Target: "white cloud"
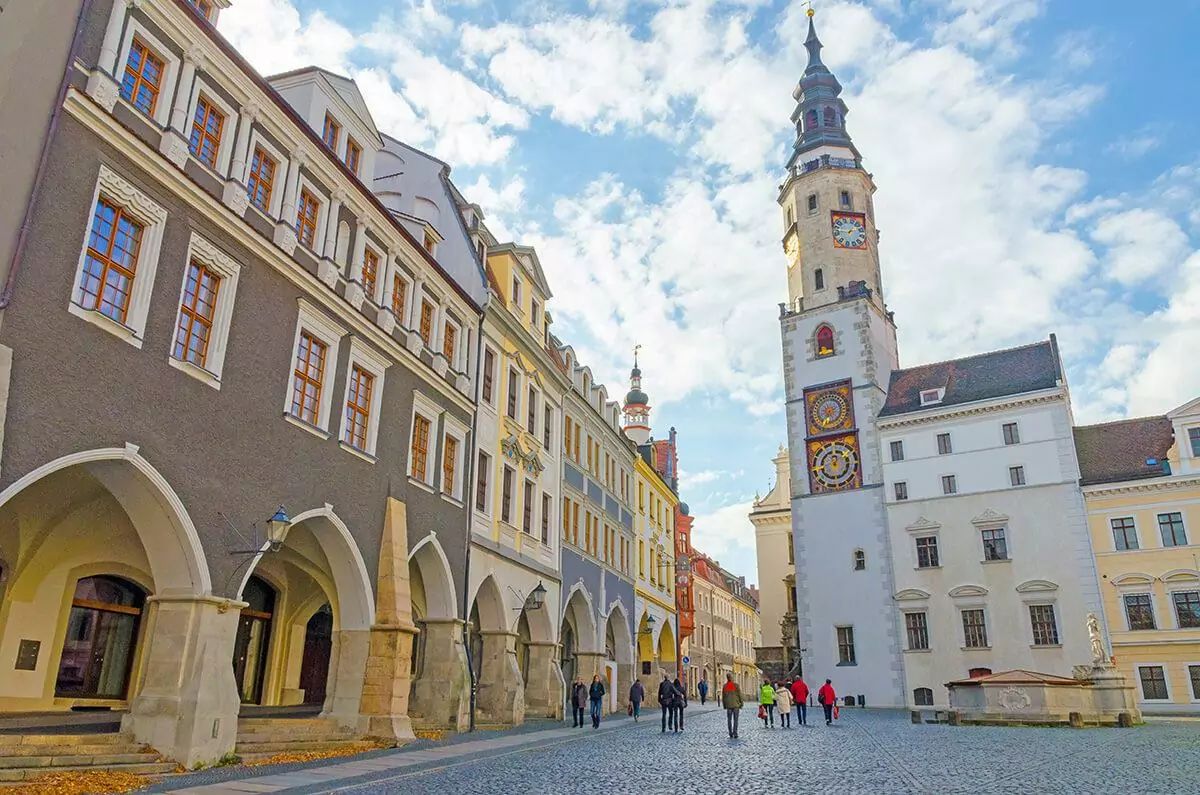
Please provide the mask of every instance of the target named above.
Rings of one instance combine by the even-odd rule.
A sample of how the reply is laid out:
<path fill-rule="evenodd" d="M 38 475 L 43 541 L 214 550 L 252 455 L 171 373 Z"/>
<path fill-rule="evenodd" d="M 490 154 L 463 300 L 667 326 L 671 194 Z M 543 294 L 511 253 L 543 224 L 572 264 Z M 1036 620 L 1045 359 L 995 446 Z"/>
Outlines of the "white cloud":
<path fill-rule="evenodd" d="M 1096 60 L 1099 47 L 1093 35 L 1087 31 L 1069 31 L 1058 38 L 1055 50 L 1055 61 L 1072 70 L 1080 71 L 1087 69 L 1093 65 Z"/>
<path fill-rule="evenodd" d="M 318 11 L 303 20 L 291 0 L 239 0 L 220 14 L 220 30 L 261 73 L 268 75 L 311 65 L 315 65 L 343 74 L 350 72 L 349 55 L 356 45 L 354 35 L 347 29 Z"/>
<path fill-rule="evenodd" d="M 1106 148 L 1108 152 L 1113 153 L 1130 160 L 1136 159 L 1161 146 L 1164 141 L 1160 135 L 1147 128 L 1143 128 L 1127 136 L 1123 136 L 1115 140 Z"/>
<path fill-rule="evenodd" d="M 459 187 L 465 197 L 470 201 L 480 206 L 484 213 L 487 228 L 500 242 L 507 242 L 513 240 L 513 235 L 508 221 L 518 216 L 521 212 L 524 200 L 525 184 L 523 179 L 519 176 L 514 177 L 498 187 L 493 185 L 491 178 L 486 174 L 481 174 L 473 184 Z"/>
<path fill-rule="evenodd" d="M 1187 236 L 1176 221 L 1155 210 L 1137 208 L 1102 216 L 1092 227 L 1091 236 L 1097 242 L 1107 247 L 1106 268 L 1109 275 L 1120 283 L 1129 285 L 1160 274 L 1180 264 L 1189 252 L 1190 248 Z"/>
<path fill-rule="evenodd" d="M 1043 3 L 1039 0 L 931 0 L 937 5 L 942 7 L 943 21 L 935 27 L 934 36 L 936 41 L 978 50 L 993 50 L 1002 56 L 1012 56 L 1019 52 L 1020 48 L 1016 41 L 1019 29 L 1041 13 Z"/>
<path fill-rule="evenodd" d="M 757 582 L 754 526 L 748 518 L 753 506 L 751 499 L 726 505 L 697 515 L 693 527 L 692 542 L 694 548 L 707 554 L 721 563 L 723 567 L 736 574 L 746 575 L 748 583 Z"/>

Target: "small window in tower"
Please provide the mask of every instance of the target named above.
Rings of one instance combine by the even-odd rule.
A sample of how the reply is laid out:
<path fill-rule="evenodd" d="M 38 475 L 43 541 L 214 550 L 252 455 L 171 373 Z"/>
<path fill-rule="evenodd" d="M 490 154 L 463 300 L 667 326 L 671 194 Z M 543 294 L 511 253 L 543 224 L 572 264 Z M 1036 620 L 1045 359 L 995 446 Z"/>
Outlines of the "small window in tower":
<path fill-rule="evenodd" d="M 820 290 L 824 289 L 824 284 L 823 269 L 817 268 L 814 272 L 814 290 Z"/>
<path fill-rule="evenodd" d="M 786 210 L 786 227 L 790 229 L 794 222 L 794 215 L 792 207 L 788 206 Z"/>
<path fill-rule="evenodd" d="M 824 122 L 826 127 L 838 127 L 838 115 L 836 109 L 828 105 L 824 110 Z"/>
<path fill-rule="evenodd" d="M 817 329 L 815 337 L 816 345 L 816 353 L 817 357 L 826 357 L 834 355 L 835 351 L 834 342 L 834 333 L 832 328 L 827 325 L 822 325 Z"/>
<path fill-rule="evenodd" d="M 810 214 L 817 212 L 818 200 L 816 192 L 807 196 L 807 207 Z"/>
<path fill-rule="evenodd" d="M 805 131 L 811 131 L 819 127 L 818 112 L 814 109 L 810 109 L 805 116 Z"/>
<path fill-rule="evenodd" d="M 854 551 L 853 562 L 853 566 L 854 570 L 859 571 L 866 570 L 865 552 L 861 548 Z"/>
<path fill-rule="evenodd" d="M 852 209 L 851 194 L 847 191 L 840 191 L 840 203 L 842 208 L 848 209 Z"/>

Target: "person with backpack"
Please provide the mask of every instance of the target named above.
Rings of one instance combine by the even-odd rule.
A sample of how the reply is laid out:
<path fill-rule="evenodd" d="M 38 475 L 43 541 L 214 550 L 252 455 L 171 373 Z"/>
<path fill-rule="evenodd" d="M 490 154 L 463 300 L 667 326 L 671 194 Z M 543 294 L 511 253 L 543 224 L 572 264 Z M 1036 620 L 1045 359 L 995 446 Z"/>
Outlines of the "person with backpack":
<path fill-rule="evenodd" d="M 683 713 L 686 706 L 686 693 L 679 679 L 677 677 L 672 684 L 672 689 L 673 693 L 672 697 L 671 720 L 673 731 L 678 732 L 683 731 Z"/>
<path fill-rule="evenodd" d="M 790 687 L 790 691 L 797 710 L 799 725 L 807 725 L 807 701 L 809 697 L 809 688 L 802 678 L 797 677 Z"/>
<path fill-rule="evenodd" d="M 592 683 L 588 691 L 589 701 L 590 699 L 592 725 L 594 729 L 599 728 L 602 709 L 602 700 L 606 693 L 606 688 L 599 675 L 594 675 Z"/>
<path fill-rule="evenodd" d="M 662 670 L 662 679 L 659 685 L 657 693 L 657 698 L 661 708 L 661 733 L 665 733 L 668 725 L 668 719 L 671 718 L 671 725 L 674 725 L 672 710 L 672 705 L 674 697 L 674 685 L 668 677 L 666 672 Z"/>
<path fill-rule="evenodd" d="M 827 678 L 824 685 L 818 690 L 818 701 L 823 708 L 824 712 L 826 725 L 831 727 L 833 718 L 833 713 L 836 703 L 836 694 L 831 684 L 831 680 Z"/>
<path fill-rule="evenodd" d="M 572 686 L 571 695 L 571 702 L 573 721 L 573 727 L 583 727 L 584 723 L 584 710 L 586 709 L 588 700 L 588 689 L 581 676 L 577 676 Z"/>
<path fill-rule="evenodd" d="M 769 681 L 764 680 L 759 690 L 760 714 L 765 728 L 774 728 L 775 695 L 774 688 Z"/>
<path fill-rule="evenodd" d="M 726 681 L 721 692 L 721 703 L 727 714 L 727 725 L 730 739 L 737 739 L 740 711 L 744 704 L 743 696 L 739 686 L 734 680 L 732 673 L 726 673 Z"/>

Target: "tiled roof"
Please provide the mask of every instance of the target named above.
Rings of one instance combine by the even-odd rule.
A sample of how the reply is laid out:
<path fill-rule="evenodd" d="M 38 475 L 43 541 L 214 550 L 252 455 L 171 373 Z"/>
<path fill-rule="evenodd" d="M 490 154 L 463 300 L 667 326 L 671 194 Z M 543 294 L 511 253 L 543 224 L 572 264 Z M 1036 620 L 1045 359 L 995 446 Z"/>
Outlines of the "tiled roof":
<path fill-rule="evenodd" d="M 1020 685 L 1039 684 L 1054 686 L 1084 686 L 1086 681 L 1022 669 L 1015 669 L 977 677 L 953 681 L 948 684 L 959 685 L 1004 684 Z"/>
<path fill-rule="evenodd" d="M 1049 340 L 1029 345 L 986 353 L 959 359 L 923 365 L 894 371 L 891 376 L 887 399 L 880 413 L 881 418 L 932 408 L 961 404 L 1053 388 L 1062 377 L 1055 339 L 1052 335 Z M 931 406 L 921 406 L 920 392 L 931 389 L 944 389 L 942 400 Z"/>
<path fill-rule="evenodd" d="M 1161 461 L 1166 460 L 1168 451 L 1174 442 L 1172 422 L 1165 416 L 1154 416 L 1074 428 L 1074 437 L 1083 485 L 1116 482 L 1164 476 Z M 1146 464 L 1149 459 L 1154 459 L 1156 464 Z"/>

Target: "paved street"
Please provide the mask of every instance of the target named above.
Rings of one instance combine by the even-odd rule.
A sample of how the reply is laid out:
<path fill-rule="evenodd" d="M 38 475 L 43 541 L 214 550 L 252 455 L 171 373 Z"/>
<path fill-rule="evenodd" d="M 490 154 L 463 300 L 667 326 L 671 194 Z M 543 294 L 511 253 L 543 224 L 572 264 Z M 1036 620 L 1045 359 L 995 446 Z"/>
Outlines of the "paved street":
<path fill-rule="evenodd" d="M 692 709 L 682 735 L 660 735 L 656 715 L 634 727 L 625 719 L 613 719 L 599 732 L 558 728 L 513 735 L 483 733 L 460 743 L 430 750 L 392 752 L 359 762 L 334 761 L 305 769 L 187 790 L 191 792 L 386 793 L 394 792 L 543 793 L 779 793 L 783 792 L 894 793 L 1193 793 L 1200 790 L 1200 723 L 1160 721 L 1135 730 L 1001 728 L 913 726 L 902 712 L 846 711 L 836 726 L 764 730 L 750 705 L 744 710 L 740 740 L 727 740 L 722 713 Z"/>

